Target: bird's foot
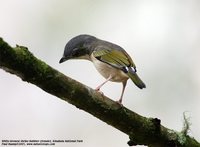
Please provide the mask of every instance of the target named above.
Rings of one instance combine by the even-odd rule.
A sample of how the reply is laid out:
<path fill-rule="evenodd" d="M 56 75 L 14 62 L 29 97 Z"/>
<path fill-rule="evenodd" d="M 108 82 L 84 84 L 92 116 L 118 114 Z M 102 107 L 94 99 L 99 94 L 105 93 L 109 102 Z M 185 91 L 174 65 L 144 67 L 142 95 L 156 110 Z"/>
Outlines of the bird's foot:
<path fill-rule="evenodd" d="M 100 91 L 100 88 L 102 87 L 99 86 L 95 88 L 96 91 Z"/>
<path fill-rule="evenodd" d="M 101 94 L 103 102 L 104 100 L 104 93 L 98 88 L 97 88 L 94 90 Z"/>
<path fill-rule="evenodd" d="M 100 90 L 101 89 L 97 87 L 95 90 L 96 91 L 100 93 L 100 94 L 104 96 L 104 93 Z"/>
<path fill-rule="evenodd" d="M 123 106 L 122 102 L 123 101 L 119 100 L 115 102 L 120 105 L 122 108 Z"/>

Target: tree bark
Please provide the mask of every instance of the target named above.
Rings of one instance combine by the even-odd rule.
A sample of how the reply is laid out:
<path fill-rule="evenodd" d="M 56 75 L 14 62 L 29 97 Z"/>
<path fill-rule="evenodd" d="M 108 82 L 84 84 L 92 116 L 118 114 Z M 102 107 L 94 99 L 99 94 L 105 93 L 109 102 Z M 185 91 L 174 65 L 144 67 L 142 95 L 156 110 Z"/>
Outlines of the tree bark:
<path fill-rule="evenodd" d="M 128 145 L 132 146 L 135 145 L 146 145 L 150 147 L 200 147 L 200 143 L 199 143 L 193 138 L 182 132 L 177 132 L 173 130 L 169 129 L 165 127 L 160 124 L 161 121 L 157 118 L 147 118 L 140 115 L 130 110 L 123 106 L 120 106 L 119 104 L 105 96 L 103 96 L 94 90 L 66 76 L 53 68 L 42 61 L 36 58 L 33 54 L 29 52 L 28 48 L 21 46 L 12 47 L 7 44 L 1 37 L 0 40 L 0 68 L 12 74 L 19 76 L 22 80 L 33 84 L 39 87 L 45 91 L 51 94 L 56 96 L 61 99 L 68 102 L 76 107 L 85 111 L 128 135 L 131 141 L 128 141 Z"/>

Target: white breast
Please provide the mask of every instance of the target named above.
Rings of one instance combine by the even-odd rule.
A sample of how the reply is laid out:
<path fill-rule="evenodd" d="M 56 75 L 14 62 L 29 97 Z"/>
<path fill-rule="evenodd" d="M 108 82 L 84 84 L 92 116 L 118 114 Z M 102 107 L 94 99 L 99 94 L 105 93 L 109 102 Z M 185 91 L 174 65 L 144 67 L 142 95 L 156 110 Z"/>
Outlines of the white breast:
<path fill-rule="evenodd" d="M 113 67 L 105 63 L 100 61 L 93 56 L 93 54 L 91 54 L 90 58 L 98 72 L 105 78 L 107 79 L 109 76 L 113 76 L 112 77 L 110 81 L 117 82 L 121 82 L 125 81 L 129 78 L 124 72 L 119 69 Z"/>

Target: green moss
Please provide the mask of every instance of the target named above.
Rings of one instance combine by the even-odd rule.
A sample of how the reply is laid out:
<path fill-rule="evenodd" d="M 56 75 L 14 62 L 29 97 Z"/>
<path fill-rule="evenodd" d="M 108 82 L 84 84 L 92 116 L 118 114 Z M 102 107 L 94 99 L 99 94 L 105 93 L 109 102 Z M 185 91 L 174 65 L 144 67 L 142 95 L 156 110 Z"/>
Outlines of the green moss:
<path fill-rule="evenodd" d="M 182 145 L 185 145 L 187 139 L 186 138 L 185 134 L 181 133 L 177 133 L 178 138 L 178 142 Z"/>

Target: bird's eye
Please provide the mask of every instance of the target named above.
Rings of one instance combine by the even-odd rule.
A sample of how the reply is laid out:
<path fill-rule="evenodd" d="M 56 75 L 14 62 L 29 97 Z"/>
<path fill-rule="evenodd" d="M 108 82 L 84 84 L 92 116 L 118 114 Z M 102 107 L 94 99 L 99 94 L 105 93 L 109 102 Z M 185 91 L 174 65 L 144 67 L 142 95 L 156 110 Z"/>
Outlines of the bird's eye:
<path fill-rule="evenodd" d="M 79 48 L 75 48 L 74 50 L 73 48 L 72 55 L 74 57 L 78 57 L 82 56 L 86 54 L 85 50 Z"/>
<path fill-rule="evenodd" d="M 78 48 L 74 48 L 76 49 L 73 49 L 72 54 L 72 56 L 77 56 L 78 52 Z"/>

